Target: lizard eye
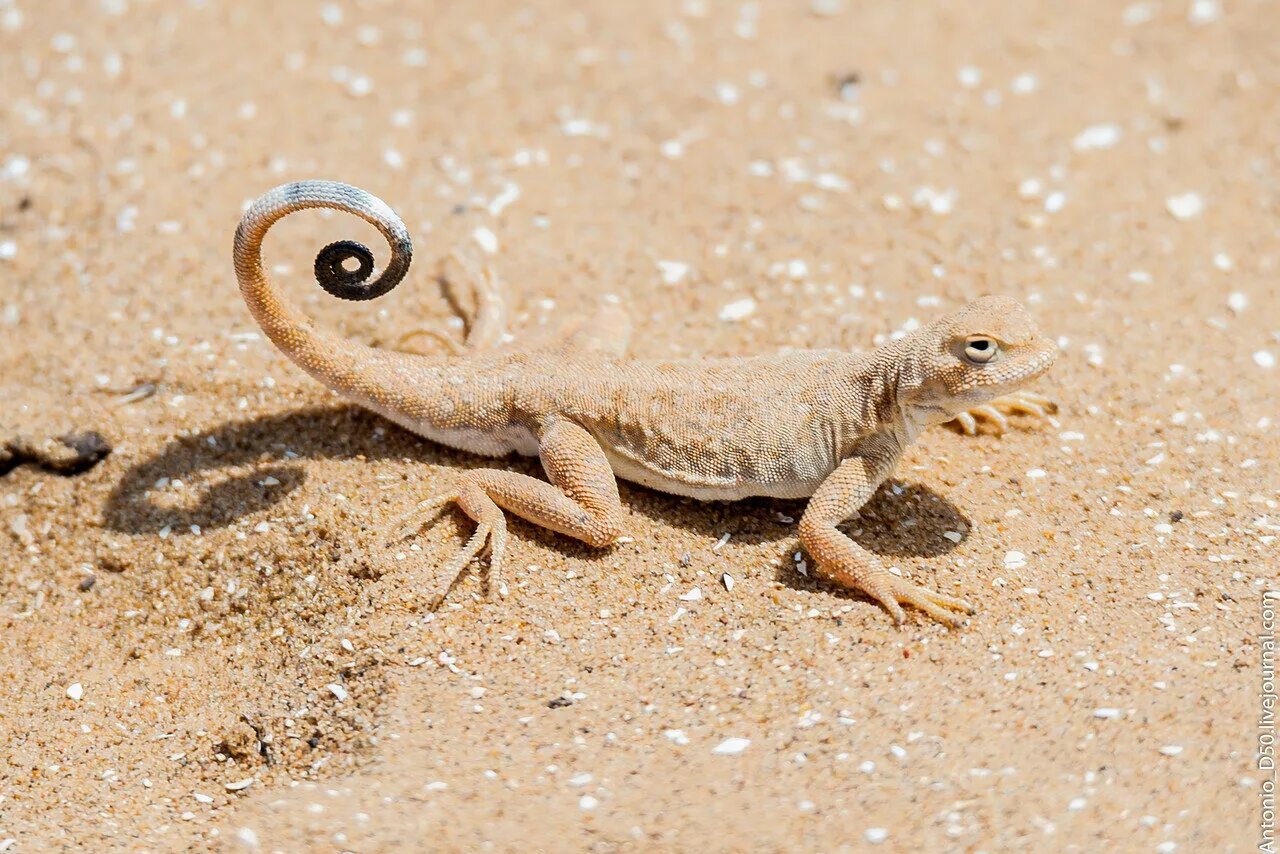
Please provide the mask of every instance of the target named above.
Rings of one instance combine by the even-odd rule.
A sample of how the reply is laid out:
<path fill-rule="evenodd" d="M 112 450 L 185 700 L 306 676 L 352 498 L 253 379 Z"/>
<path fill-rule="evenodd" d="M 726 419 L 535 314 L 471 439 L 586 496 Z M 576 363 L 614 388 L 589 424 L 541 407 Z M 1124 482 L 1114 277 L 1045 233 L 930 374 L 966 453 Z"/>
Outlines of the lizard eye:
<path fill-rule="evenodd" d="M 965 342 L 964 355 L 969 361 L 976 364 L 984 364 L 990 362 L 995 356 L 998 351 L 998 345 L 995 340 L 985 336 L 970 336 Z"/>

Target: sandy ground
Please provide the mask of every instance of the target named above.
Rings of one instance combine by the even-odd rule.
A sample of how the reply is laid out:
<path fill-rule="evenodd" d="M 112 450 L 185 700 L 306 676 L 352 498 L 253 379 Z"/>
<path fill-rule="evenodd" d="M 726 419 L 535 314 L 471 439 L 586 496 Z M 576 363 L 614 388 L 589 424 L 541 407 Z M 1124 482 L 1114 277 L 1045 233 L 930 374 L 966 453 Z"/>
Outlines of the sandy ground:
<path fill-rule="evenodd" d="M 779 2 L 305 2 L 0 0 L 0 441 L 23 437 L 28 450 L 0 480 L 0 851 L 246 849 L 293 851 L 538 850 L 1246 851 L 1260 840 L 1261 598 L 1279 574 L 1280 348 L 1280 6 L 1272 2 L 1007 3 Z M 445 252 L 489 242 L 523 329 L 585 311 L 610 292 L 634 310 L 639 355 L 763 352 L 785 346 L 863 347 L 987 292 L 1023 298 L 1065 352 L 1040 389 L 1063 404 L 1053 424 L 1023 420 L 1005 437 L 927 433 L 850 533 L 908 575 L 982 605 L 968 629 L 951 633 L 917 616 L 898 630 L 875 604 L 803 576 L 795 562 L 797 502 L 708 505 L 623 487 L 632 542 L 602 553 L 513 521 L 506 598 L 489 602 L 474 574 L 429 614 L 432 574 L 468 529 L 452 515 L 423 534 L 412 560 L 389 561 L 379 545 L 390 520 L 478 459 L 433 446 L 327 395 L 259 336 L 235 289 L 228 250 L 243 204 L 275 184 L 310 176 L 347 180 L 383 196 L 411 226 L 418 261 L 405 286 L 373 305 L 338 304 L 308 281 L 312 255 L 328 239 L 375 237 L 345 218 L 302 214 L 278 226 L 267 248 L 277 278 L 306 312 L 360 340 L 390 345 L 412 329 L 458 330 L 430 275 Z M 68 477 L 35 464 L 67 432 L 98 431 L 115 449 L 96 468 Z M 750 298 L 755 311 L 734 320 L 721 309 Z"/>

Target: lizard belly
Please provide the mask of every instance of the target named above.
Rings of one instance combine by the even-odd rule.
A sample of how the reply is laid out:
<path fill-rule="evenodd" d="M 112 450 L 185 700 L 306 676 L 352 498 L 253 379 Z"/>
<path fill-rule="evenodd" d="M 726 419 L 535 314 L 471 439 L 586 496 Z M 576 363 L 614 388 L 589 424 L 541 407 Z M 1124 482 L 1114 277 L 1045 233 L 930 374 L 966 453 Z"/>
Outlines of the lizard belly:
<path fill-rule="evenodd" d="M 817 463 L 801 466 L 790 477 L 761 477 L 750 475 L 714 477 L 681 470 L 664 470 L 626 453 L 605 447 L 606 458 L 618 478 L 669 494 L 684 496 L 704 501 L 734 501 L 752 497 L 767 497 L 793 499 L 810 497 L 832 468 Z"/>
<path fill-rule="evenodd" d="M 482 456 L 499 457 L 515 453 L 525 456 L 536 456 L 540 453 L 538 440 L 531 430 L 519 424 L 509 424 L 499 427 L 473 427 L 449 426 L 411 417 L 387 408 L 369 406 L 375 411 L 410 431 L 431 441 L 456 449 Z"/>

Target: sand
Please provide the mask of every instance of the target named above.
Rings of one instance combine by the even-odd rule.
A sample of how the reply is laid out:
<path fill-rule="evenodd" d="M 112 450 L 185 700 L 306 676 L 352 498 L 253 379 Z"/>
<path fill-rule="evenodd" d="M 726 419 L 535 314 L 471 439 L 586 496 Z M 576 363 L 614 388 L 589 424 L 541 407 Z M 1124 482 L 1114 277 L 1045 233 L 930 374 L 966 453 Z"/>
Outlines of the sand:
<path fill-rule="evenodd" d="M 1261 840 L 1262 593 L 1279 584 L 1280 304 L 1278 297 L 1280 6 L 1257 2 L 1046 3 L 724 2 L 99 2 L 4 0 L 0 8 L 0 436 L 53 450 L 66 432 L 99 431 L 114 451 L 86 473 L 61 476 L 29 456 L 0 479 L 0 851 L 948 850 L 1245 851 Z M 1064 353 L 1039 387 L 1063 407 L 1051 424 L 1022 419 L 1004 437 L 929 431 L 849 532 L 908 576 L 981 605 L 969 628 L 952 633 L 917 616 L 898 629 L 875 604 L 812 579 L 795 560 L 797 502 L 698 503 L 623 486 L 631 542 L 602 553 L 514 521 L 505 596 L 487 600 L 480 566 L 431 614 L 434 573 L 469 529 L 449 514 L 397 562 L 380 545 L 391 520 L 479 459 L 428 444 L 327 394 L 259 335 L 235 290 L 229 247 L 243 204 L 274 185 L 311 176 L 351 181 L 383 197 L 410 225 L 418 258 L 406 284 L 376 304 L 339 304 L 309 282 L 312 256 L 328 239 L 377 237 L 347 218 L 301 214 L 278 226 L 266 248 L 281 288 L 311 316 L 360 340 L 389 346 L 414 329 L 459 330 L 431 275 L 451 248 L 484 255 L 509 286 L 517 335 L 617 296 L 634 313 L 637 355 L 764 352 L 787 346 L 863 348 L 987 292 L 1023 298 Z"/>

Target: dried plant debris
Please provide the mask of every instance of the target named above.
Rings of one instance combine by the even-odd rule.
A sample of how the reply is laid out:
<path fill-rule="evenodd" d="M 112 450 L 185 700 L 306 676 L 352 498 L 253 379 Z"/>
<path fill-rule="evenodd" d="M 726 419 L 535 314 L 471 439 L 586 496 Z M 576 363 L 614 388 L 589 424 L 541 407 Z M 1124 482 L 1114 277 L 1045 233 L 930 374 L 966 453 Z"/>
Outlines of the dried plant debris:
<path fill-rule="evenodd" d="M 97 431 L 90 430 L 32 440 L 20 436 L 6 440 L 0 448 L 0 474 L 5 474 L 17 466 L 27 463 L 34 464 L 48 471 L 65 476 L 77 475 L 90 470 L 109 455 L 112 449 L 111 444 Z"/>

